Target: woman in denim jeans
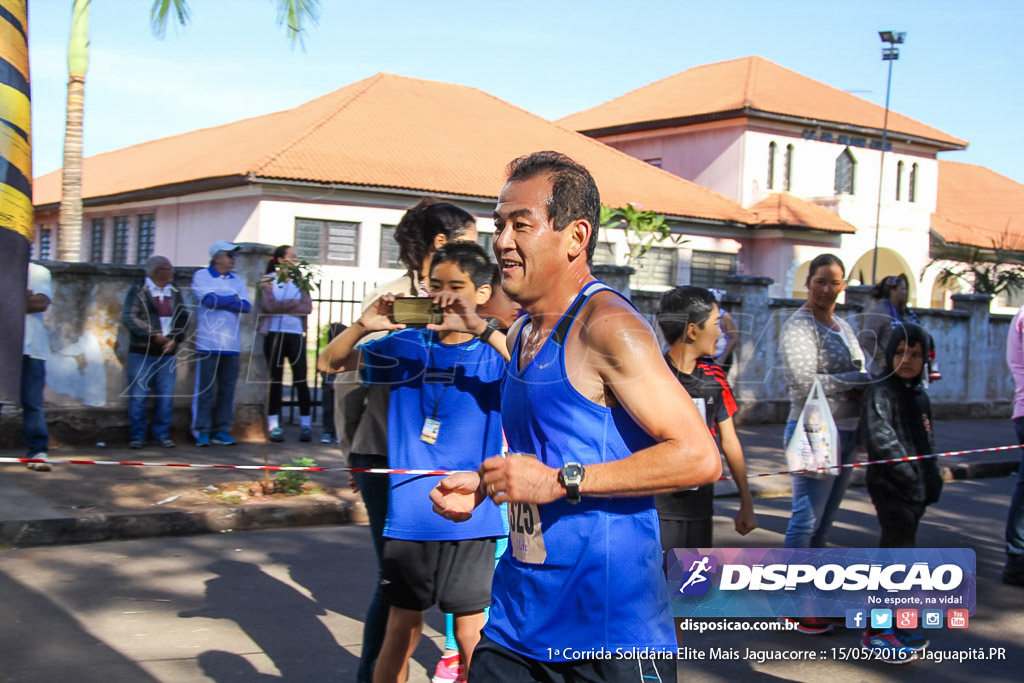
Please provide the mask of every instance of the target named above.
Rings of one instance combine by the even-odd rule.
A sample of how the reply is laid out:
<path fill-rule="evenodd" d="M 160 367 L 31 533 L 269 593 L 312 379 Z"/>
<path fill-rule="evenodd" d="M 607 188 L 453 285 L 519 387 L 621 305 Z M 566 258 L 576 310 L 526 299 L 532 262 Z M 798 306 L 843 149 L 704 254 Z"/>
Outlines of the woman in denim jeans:
<path fill-rule="evenodd" d="M 851 462 L 856 440 L 862 390 L 870 378 L 864 370 L 864 355 L 850 324 L 834 315 L 837 297 L 845 288 L 845 269 L 840 259 L 833 254 L 821 254 L 812 261 L 807 280 L 808 300 L 783 326 L 780 343 L 790 402 L 790 411 L 784 435 L 784 445 L 793 433 L 815 378 L 821 382 L 838 429 L 840 438 L 840 461 L 844 464 Z M 848 485 L 852 469 L 842 469 L 833 477 L 818 478 L 805 475 L 794 475 L 792 512 L 785 536 L 784 547 L 825 547 L 827 535 Z"/>

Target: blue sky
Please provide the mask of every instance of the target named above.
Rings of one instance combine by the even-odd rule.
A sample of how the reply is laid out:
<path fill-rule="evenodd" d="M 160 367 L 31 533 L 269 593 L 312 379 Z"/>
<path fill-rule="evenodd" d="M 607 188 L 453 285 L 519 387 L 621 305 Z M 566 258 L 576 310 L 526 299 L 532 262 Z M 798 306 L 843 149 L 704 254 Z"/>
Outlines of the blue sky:
<path fill-rule="evenodd" d="M 755 54 L 879 104 L 885 103 L 886 71 L 877 30 L 890 29 L 909 33 L 894 71 L 891 108 L 970 142 L 967 152 L 945 153 L 942 158 L 984 165 L 1024 183 L 1024 131 L 1018 116 L 1024 106 L 1020 65 L 1024 63 L 1024 3 L 1009 1 L 954 2 L 945 0 L 837 3 L 796 0 L 711 2 L 632 0 L 628 2 L 560 0 L 510 2 L 394 0 L 386 2 L 323 0 L 319 25 L 310 28 L 303 49 L 290 50 L 283 30 L 276 26 L 273 0 L 191 0 L 192 20 L 187 28 L 170 28 L 163 41 L 152 36 L 148 26 L 149 0 L 92 0 L 91 60 L 86 82 L 85 151 L 87 155 L 294 106 L 380 71 L 474 86 L 547 118 L 557 118 L 595 105 L 653 81 L 697 65 Z M 71 0 L 29 0 L 35 176 L 61 167 L 67 72 L 66 52 Z"/>

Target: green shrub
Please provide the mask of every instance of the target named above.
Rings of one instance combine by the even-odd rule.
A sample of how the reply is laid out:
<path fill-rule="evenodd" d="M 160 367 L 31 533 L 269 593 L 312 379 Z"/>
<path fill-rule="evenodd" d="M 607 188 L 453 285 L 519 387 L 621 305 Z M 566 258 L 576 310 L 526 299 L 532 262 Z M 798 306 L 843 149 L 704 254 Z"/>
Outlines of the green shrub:
<path fill-rule="evenodd" d="M 275 476 L 277 482 L 282 492 L 288 495 L 296 495 L 303 492 L 302 486 L 311 479 L 307 471 L 278 471 Z M 311 458 L 296 458 L 283 464 L 284 467 L 317 467 L 316 462 Z"/>

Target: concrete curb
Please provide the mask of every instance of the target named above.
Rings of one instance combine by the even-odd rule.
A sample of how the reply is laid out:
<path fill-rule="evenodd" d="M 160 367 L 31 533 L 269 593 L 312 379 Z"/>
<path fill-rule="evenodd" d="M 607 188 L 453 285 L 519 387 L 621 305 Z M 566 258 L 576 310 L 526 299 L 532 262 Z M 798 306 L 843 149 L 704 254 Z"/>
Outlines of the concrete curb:
<path fill-rule="evenodd" d="M 361 502 L 338 501 L 332 502 L 318 502 L 289 506 L 266 505 L 229 507 L 193 511 L 171 510 L 132 512 L 86 516 L 0 521 L 0 546 L 22 548 L 39 546 L 212 533 L 322 525 L 340 525 L 366 522 Z M 953 481 L 1010 476 L 1021 466 L 1019 460 L 942 464 L 944 481 Z M 751 482 L 751 491 L 754 498 L 784 497 L 791 495 L 791 478 L 780 474 L 775 484 L 756 479 Z M 716 497 L 735 497 L 739 494 L 732 482 L 721 482 L 716 487 Z M 862 475 L 851 482 L 853 486 L 863 485 Z"/>
<path fill-rule="evenodd" d="M 348 524 L 358 521 L 354 505 L 345 501 L 334 503 L 313 503 L 295 506 L 262 506 L 238 507 L 191 511 L 170 510 L 155 512 L 134 512 L 88 516 L 0 522 L 0 545 L 22 548 L 48 545 L 201 534 L 303 526 Z"/>

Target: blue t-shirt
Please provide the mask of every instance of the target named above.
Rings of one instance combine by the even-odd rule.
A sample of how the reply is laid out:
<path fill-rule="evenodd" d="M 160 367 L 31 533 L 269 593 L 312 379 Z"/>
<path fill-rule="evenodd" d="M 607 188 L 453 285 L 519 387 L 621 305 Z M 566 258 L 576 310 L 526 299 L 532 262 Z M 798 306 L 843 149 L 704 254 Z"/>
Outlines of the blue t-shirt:
<path fill-rule="evenodd" d="M 424 329 L 405 329 L 359 346 L 363 356 L 362 378 L 365 384 L 386 384 L 390 386 L 388 430 L 388 466 L 399 469 L 477 470 L 485 458 L 501 454 L 500 386 L 507 366 L 501 355 L 491 347 L 476 340 L 456 345 L 440 344 L 437 333 Z M 385 537 L 416 541 L 457 540 L 505 536 L 500 510 L 489 498 L 475 510 L 470 521 L 458 523 L 447 520 L 433 512 L 429 494 L 442 476 L 391 474 L 388 516 L 384 531 Z M 440 422 L 436 443 L 430 444 L 420 439 L 427 418 Z"/>

